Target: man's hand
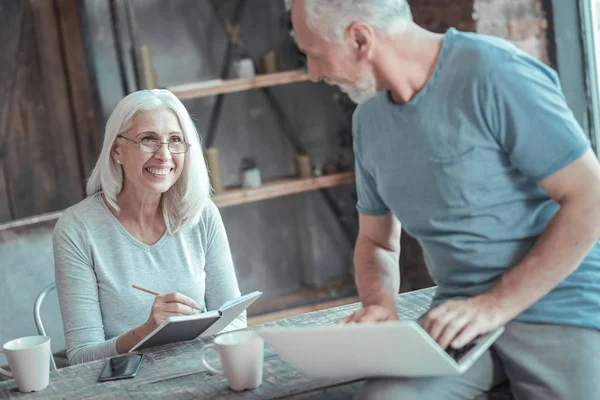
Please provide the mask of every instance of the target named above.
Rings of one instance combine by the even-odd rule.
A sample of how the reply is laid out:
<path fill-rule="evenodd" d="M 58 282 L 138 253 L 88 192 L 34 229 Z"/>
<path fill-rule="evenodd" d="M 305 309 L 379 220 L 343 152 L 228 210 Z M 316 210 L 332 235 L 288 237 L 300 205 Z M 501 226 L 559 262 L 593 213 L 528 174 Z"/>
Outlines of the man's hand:
<path fill-rule="evenodd" d="M 395 309 L 391 309 L 380 305 L 372 305 L 361 308 L 349 316 L 339 321 L 339 323 L 371 322 L 376 322 L 389 321 L 400 320 Z"/>
<path fill-rule="evenodd" d="M 450 300 L 431 310 L 423 319 L 422 326 L 439 345 L 445 349 L 449 346 L 459 348 L 467 344 L 479 335 L 485 334 L 503 326 L 513 317 L 503 310 L 492 297 L 486 294 L 482 294 L 465 300 Z"/>

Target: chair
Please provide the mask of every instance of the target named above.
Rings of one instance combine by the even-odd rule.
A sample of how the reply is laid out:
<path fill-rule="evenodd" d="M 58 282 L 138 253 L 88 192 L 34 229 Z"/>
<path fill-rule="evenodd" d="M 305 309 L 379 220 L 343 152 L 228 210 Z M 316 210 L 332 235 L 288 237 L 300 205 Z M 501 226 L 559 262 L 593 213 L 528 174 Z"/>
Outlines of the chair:
<path fill-rule="evenodd" d="M 49 293 L 56 289 L 56 284 L 57 283 L 53 282 L 45 287 L 38 295 L 35 301 L 33 313 L 34 313 L 34 321 L 39 335 L 47 336 L 41 318 L 40 312 L 41 306 L 44 300 Z M 50 357 L 52 369 L 56 371 L 57 369 L 54 357 L 51 350 L 50 353 Z"/>

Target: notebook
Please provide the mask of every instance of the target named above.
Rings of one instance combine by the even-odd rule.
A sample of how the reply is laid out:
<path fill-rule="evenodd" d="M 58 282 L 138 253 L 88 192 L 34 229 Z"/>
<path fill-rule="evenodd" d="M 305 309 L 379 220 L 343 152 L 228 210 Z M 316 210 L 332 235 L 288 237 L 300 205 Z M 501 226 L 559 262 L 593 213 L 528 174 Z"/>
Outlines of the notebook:
<path fill-rule="evenodd" d="M 370 377 L 424 377 L 454 375 L 460 375 L 472 366 L 503 332 L 504 328 L 500 328 L 488 334 L 480 336 L 459 351 L 447 351 L 440 347 L 418 323 L 413 321 L 391 321 L 388 322 L 328 325 L 324 326 L 276 327 L 257 329 L 256 333 L 264 338 L 265 342 L 277 352 L 283 360 L 306 376 L 318 378 L 345 378 L 352 379 Z"/>
<path fill-rule="evenodd" d="M 263 292 L 256 291 L 226 302 L 217 310 L 199 313 L 192 315 L 169 317 L 160 325 L 147 336 L 133 347 L 130 352 L 137 351 L 156 346 L 182 341 L 192 340 L 198 337 L 207 337 L 218 333 L 227 326 L 256 300 Z"/>

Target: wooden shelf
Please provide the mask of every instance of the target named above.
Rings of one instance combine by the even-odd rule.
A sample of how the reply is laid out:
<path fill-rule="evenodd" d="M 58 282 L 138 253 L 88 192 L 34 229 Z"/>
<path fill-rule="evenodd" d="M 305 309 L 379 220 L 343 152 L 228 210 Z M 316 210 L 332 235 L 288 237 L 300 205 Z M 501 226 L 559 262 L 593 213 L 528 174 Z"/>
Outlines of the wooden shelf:
<path fill-rule="evenodd" d="M 256 300 L 248 309 L 248 317 L 261 317 L 261 319 L 270 319 L 269 315 L 281 315 L 282 318 L 284 313 L 300 313 L 293 310 L 301 308 L 307 312 L 309 308 L 317 309 L 322 303 L 336 301 L 355 302 L 360 301 L 356 298 L 357 292 L 353 275 L 349 273 L 327 282 L 313 287 L 300 287 L 289 290 L 283 293 L 279 293 L 273 297 L 262 297 Z"/>
<path fill-rule="evenodd" d="M 215 95 L 242 91 L 259 88 L 275 86 L 305 81 L 308 80 L 308 76 L 303 70 L 294 70 L 290 71 L 269 74 L 259 75 L 253 78 L 245 79 L 235 79 L 223 80 L 219 79 L 168 87 L 168 89 L 176 95 L 181 100 L 197 98 Z"/>
<path fill-rule="evenodd" d="M 214 203 L 220 208 L 247 203 L 309 191 L 336 186 L 343 184 L 355 182 L 355 173 L 352 171 L 305 179 L 291 178 L 278 179 L 269 182 L 265 182 L 262 186 L 256 189 L 246 189 L 242 188 L 228 189 L 221 193 L 213 196 Z"/>
<path fill-rule="evenodd" d="M 315 304 L 296 307 L 278 311 L 247 317 L 247 326 L 253 326 L 260 325 L 302 314 L 345 305 L 356 303 L 360 301 L 359 296 L 354 296 L 350 297 L 346 297 L 334 300 L 327 300 L 319 302 Z"/>

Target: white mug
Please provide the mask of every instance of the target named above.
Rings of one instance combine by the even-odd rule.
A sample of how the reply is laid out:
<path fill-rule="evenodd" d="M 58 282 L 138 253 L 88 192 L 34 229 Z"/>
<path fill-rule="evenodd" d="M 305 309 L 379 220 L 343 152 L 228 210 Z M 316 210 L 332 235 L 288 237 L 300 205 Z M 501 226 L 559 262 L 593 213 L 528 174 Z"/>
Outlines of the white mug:
<path fill-rule="evenodd" d="M 0 368 L 0 373 L 14 378 L 18 387 L 21 392 L 39 391 L 47 387 L 49 382 L 50 356 L 50 338 L 46 336 L 30 336 L 13 340 L 5 343 L 0 352 L 4 353 L 7 359 L 12 373 Z"/>
<path fill-rule="evenodd" d="M 210 372 L 225 376 L 231 389 L 235 391 L 241 391 L 247 389 L 254 389 L 262 383 L 264 339 L 251 331 L 237 331 L 220 335 L 215 338 L 214 342 L 203 346 L 200 351 L 201 362 Z M 206 359 L 206 351 L 211 348 L 215 349 L 219 354 L 222 366 L 220 369 L 209 365 Z"/>

